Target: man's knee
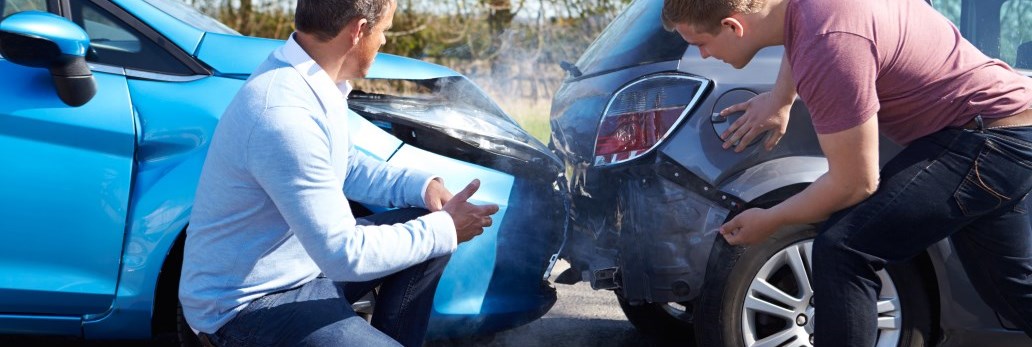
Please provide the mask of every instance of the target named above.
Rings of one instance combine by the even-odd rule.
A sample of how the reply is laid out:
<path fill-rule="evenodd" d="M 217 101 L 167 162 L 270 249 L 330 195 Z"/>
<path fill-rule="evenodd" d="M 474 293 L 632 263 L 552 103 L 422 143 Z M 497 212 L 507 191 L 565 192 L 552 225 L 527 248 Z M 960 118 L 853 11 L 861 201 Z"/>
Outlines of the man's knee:
<path fill-rule="evenodd" d="M 429 275 L 438 275 L 442 274 L 446 266 L 450 260 L 451 255 L 449 254 L 427 260 L 427 268 L 426 273 Z"/>
<path fill-rule="evenodd" d="M 430 211 L 426 209 L 422 208 L 402 208 L 396 210 L 398 213 L 398 219 L 402 219 L 406 221 L 412 220 L 421 217 L 430 213 Z"/>
<path fill-rule="evenodd" d="M 422 208 L 400 208 L 360 218 L 355 222 L 359 225 L 389 225 L 401 223 L 405 223 L 428 214 L 431 213 L 427 210 Z"/>
<path fill-rule="evenodd" d="M 886 260 L 879 256 L 858 249 L 851 242 L 849 231 L 845 228 L 834 226 L 823 231 L 814 239 L 812 251 L 813 268 L 816 275 L 815 281 L 827 280 L 830 274 L 837 274 L 831 278 L 839 278 L 837 275 L 850 274 L 870 276 L 885 266 Z"/>
<path fill-rule="evenodd" d="M 812 253 L 814 265 L 830 261 L 835 261 L 843 256 L 848 254 L 850 250 L 844 245 L 845 241 L 845 235 L 840 228 L 830 227 L 824 227 L 818 235 L 814 238 L 812 248 Z"/>

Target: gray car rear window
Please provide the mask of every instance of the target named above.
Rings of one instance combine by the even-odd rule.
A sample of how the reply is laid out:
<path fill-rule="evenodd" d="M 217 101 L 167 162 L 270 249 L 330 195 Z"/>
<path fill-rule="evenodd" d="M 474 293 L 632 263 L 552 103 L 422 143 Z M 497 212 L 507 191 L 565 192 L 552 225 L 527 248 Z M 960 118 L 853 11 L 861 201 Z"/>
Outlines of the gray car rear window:
<path fill-rule="evenodd" d="M 662 26 L 660 17 L 663 1 L 649 0 L 637 0 L 613 21 L 584 53 L 576 65 L 585 75 L 636 65 L 681 59 L 688 45 L 678 34 L 666 31 Z"/>

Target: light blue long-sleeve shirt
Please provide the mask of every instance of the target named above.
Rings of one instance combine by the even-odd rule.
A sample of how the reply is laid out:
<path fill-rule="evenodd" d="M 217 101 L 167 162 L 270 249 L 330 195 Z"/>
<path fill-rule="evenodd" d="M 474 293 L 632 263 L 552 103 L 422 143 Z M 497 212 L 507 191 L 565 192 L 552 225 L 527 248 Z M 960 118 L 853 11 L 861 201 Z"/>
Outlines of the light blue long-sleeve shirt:
<path fill-rule="evenodd" d="M 432 176 L 412 169 L 398 169 L 355 150 L 349 141 L 346 96 L 351 87 L 346 83 L 338 87 L 292 38 L 259 67 L 234 98 L 216 128 L 201 175 L 187 235 L 179 295 L 187 321 L 197 332 L 214 333 L 253 300 L 269 293 L 298 287 L 322 274 L 336 281 L 363 281 L 378 278 L 455 250 L 457 241 L 453 221 L 445 211 L 435 212 L 404 224 L 385 226 L 357 226 L 346 199 L 399 207 L 424 207 L 424 192 Z"/>

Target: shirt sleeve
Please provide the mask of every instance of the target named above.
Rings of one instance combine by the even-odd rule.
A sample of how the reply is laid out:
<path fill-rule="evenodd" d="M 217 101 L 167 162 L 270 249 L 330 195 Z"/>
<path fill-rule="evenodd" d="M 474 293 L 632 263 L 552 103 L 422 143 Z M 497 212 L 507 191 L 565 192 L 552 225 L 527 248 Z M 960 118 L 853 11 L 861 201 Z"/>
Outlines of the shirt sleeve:
<path fill-rule="evenodd" d="M 389 207 L 425 207 L 424 193 L 426 186 L 434 176 L 426 172 L 410 168 L 400 168 L 390 164 L 371 157 L 351 146 L 349 156 L 347 181 L 344 186 L 345 195 L 354 200 Z"/>
<path fill-rule="evenodd" d="M 270 198 L 307 253 L 327 276 L 336 281 L 364 281 L 382 277 L 435 257 L 450 254 L 456 248 L 456 235 L 451 217 L 445 212 L 435 212 L 403 224 L 376 226 L 357 226 L 342 188 L 343 184 L 333 170 L 329 138 L 322 125 L 306 109 L 290 107 L 269 108 L 259 118 L 249 135 L 244 159 L 247 169 Z"/>
<path fill-rule="evenodd" d="M 878 68 L 876 47 L 870 40 L 854 34 L 842 32 L 833 32 L 815 36 L 805 42 L 794 43 L 797 48 L 791 54 L 791 66 L 798 93 L 810 111 L 814 128 L 818 134 L 829 134 L 847 130 L 860 125 L 878 112 L 880 108 L 876 87 Z"/>

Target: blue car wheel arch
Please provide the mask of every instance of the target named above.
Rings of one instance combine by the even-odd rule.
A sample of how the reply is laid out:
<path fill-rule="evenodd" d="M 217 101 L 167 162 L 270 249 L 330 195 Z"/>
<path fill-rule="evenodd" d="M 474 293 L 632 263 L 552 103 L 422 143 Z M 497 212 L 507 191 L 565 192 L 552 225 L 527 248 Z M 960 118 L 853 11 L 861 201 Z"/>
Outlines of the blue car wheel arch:
<path fill-rule="evenodd" d="M 70 151 L 63 163 L 49 163 L 36 152 L 9 156 L 3 161 L 31 163 L 25 170 L 4 170 L 8 182 L 26 182 L 22 187 L 8 187 L 5 196 L 33 196 L 24 207 L 47 212 L 42 203 L 88 196 L 80 190 L 62 190 L 64 182 L 46 183 L 49 178 L 62 179 L 70 173 L 60 168 L 70 162 L 96 168 L 96 177 L 85 169 L 74 172 L 79 180 L 105 203 L 94 209 L 68 206 L 68 211 L 103 217 L 104 225 L 86 224 L 63 228 L 72 235 L 91 240 L 107 232 L 103 246 L 88 246 L 96 255 L 76 255 L 73 249 L 89 243 L 62 245 L 60 237 L 35 231 L 37 242 L 50 242 L 48 256 L 76 266 L 94 264 L 103 268 L 100 280 L 88 278 L 81 283 L 96 283 L 98 293 L 51 301 L 52 309 L 26 308 L 24 314 L 0 314 L 0 332 L 17 333 L 80 335 L 89 338 L 137 339 L 151 337 L 153 318 L 169 315 L 168 298 L 175 299 L 174 285 L 178 280 L 175 250 L 189 219 L 195 188 L 210 137 L 220 115 L 250 72 L 282 41 L 209 33 L 193 28 L 143 1 L 111 0 L 115 4 L 211 69 L 212 75 L 163 77 L 159 74 L 139 74 L 92 64 L 98 83 L 98 96 L 80 108 L 69 108 L 56 99 L 45 70 L 18 66 L 0 58 L 0 74 L 13 77 L 0 90 L 0 100 L 16 99 L 21 103 L 0 102 L 0 148 L 33 148 L 38 145 Z M 487 333 L 522 324 L 542 316 L 555 301 L 554 291 L 541 281 L 541 269 L 558 242 L 559 230 L 529 230 L 522 199 L 533 199 L 537 194 L 556 195 L 550 185 L 531 182 L 500 170 L 441 155 L 405 143 L 382 126 L 351 112 L 356 147 L 375 157 L 395 164 L 439 168 L 449 190 L 457 191 L 475 177 L 484 183 L 472 201 L 500 205 L 494 225 L 473 241 L 461 244 L 446 269 L 436 294 L 430 336 L 445 337 Z M 445 67 L 381 53 L 370 74 L 371 78 L 431 79 L 462 76 Z M 111 114 L 118 131 L 67 132 L 58 137 L 37 128 L 39 124 L 76 130 L 98 127 L 96 114 Z M 30 235 L 47 216 L 36 216 L 19 227 Z M 62 123 L 37 120 L 64 114 L 76 119 Z M 535 248 L 529 257 L 507 248 L 516 245 Z M 7 246 L 25 248 L 20 254 L 37 250 L 17 240 Z M 52 290 L 40 292 L 41 298 L 64 290 L 51 283 Z M 90 156 L 115 158 L 105 165 Z M 101 107 L 122 107 L 117 111 L 90 111 Z M 0 254 L 0 266 L 22 267 L 4 260 Z M 57 274 L 49 268 L 34 272 L 38 274 Z M 9 297 L 21 300 L 24 291 Z M 48 279 L 59 281 L 69 277 L 55 276 Z M 69 303 L 79 309 L 60 308 Z M 81 202 L 97 204 L 93 198 Z M 5 207 L 6 214 L 18 212 Z M 523 267 L 510 273 L 507 268 Z"/>

